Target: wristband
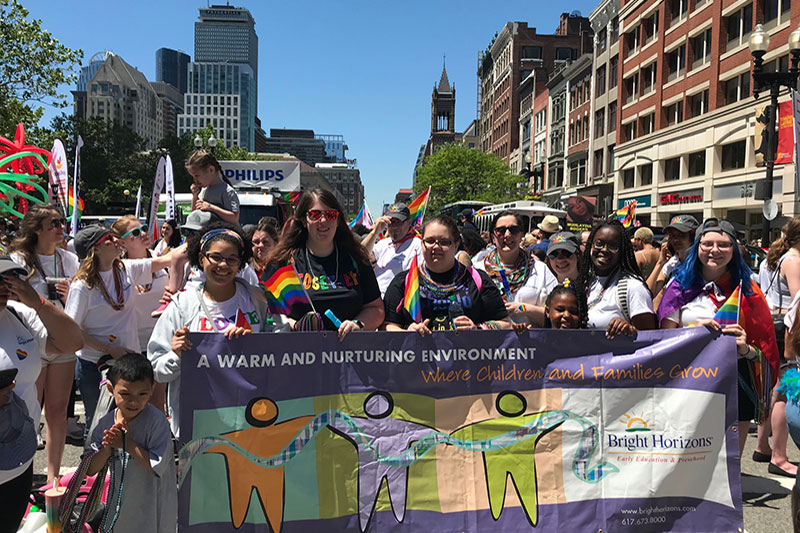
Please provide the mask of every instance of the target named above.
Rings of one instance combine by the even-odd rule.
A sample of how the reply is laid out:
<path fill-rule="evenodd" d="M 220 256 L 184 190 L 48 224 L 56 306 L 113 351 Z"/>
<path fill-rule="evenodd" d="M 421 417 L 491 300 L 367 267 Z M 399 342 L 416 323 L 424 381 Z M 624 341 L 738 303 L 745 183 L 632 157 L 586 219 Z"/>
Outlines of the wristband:
<path fill-rule="evenodd" d="M 46 303 L 46 301 L 44 297 L 40 297 L 41 301 L 41 302 L 40 306 L 34 311 L 38 314 L 45 305 Z"/>
<path fill-rule="evenodd" d="M 365 326 L 363 322 L 360 320 L 356 319 L 351 321 L 356 324 L 361 330 L 365 330 Z"/>

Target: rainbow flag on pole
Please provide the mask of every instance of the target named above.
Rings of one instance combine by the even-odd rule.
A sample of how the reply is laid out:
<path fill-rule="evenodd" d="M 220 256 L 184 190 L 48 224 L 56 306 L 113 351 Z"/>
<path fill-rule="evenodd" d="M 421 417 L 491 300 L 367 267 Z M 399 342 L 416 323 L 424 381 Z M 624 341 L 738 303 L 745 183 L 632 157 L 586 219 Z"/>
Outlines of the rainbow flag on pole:
<path fill-rule="evenodd" d="M 267 297 L 270 311 L 278 314 L 289 315 L 294 304 L 301 303 L 305 303 L 311 305 L 309 299 L 293 265 L 290 264 L 280 268 L 263 283 L 265 292 Z"/>
<path fill-rule="evenodd" d="M 636 200 L 633 200 L 630 204 L 618 210 L 608 218 L 615 218 L 620 221 L 625 228 L 629 228 L 633 226 L 635 220 L 635 216 Z"/>
<path fill-rule="evenodd" d="M 405 281 L 404 307 L 408 312 L 414 322 L 418 323 L 422 322 L 419 285 L 419 271 L 417 255 L 414 255 Z"/>
<path fill-rule="evenodd" d="M 351 228 L 360 223 L 364 225 L 367 229 L 371 229 L 373 224 L 373 220 L 365 199 L 364 200 L 360 210 L 353 219 L 349 222 L 348 226 Z"/>
<path fill-rule="evenodd" d="M 718 310 L 714 316 L 714 320 L 723 327 L 729 325 L 739 323 L 740 308 L 741 300 L 741 282 L 731 295 Z"/>
<path fill-rule="evenodd" d="M 412 223 L 412 228 L 417 228 L 421 226 L 424 216 L 431 189 L 430 185 L 426 190 L 414 199 L 408 206 L 410 212 Z"/>

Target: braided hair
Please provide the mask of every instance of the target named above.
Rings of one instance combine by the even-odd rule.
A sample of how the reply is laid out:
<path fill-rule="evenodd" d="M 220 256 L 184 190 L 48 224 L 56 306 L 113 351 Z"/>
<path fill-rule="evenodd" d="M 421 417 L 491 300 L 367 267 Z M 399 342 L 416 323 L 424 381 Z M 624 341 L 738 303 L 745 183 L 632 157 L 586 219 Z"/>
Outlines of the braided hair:
<path fill-rule="evenodd" d="M 594 265 L 591 256 L 592 246 L 596 235 L 598 231 L 604 228 L 612 228 L 619 234 L 620 240 L 620 246 L 617 265 L 623 276 L 633 278 L 638 280 L 644 282 L 642 275 L 635 258 L 635 253 L 631 241 L 627 236 L 624 226 L 617 220 L 613 219 L 601 223 L 592 229 L 585 248 L 580 266 L 580 277 L 581 282 L 584 287 L 590 287 L 596 276 Z"/>
<path fill-rule="evenodd" d="M 559 295 L 564 294 L 572 295 L 576 298 L 578 315 L 578 329 L 586 329 L 588 326 L 588 307 L 586 297 L 586 291 L 579 279 L 574 281 L 567 278 L 562 284 L 556 286 L 549 294 L 546 300 L 545 305 L 544 328 L 548 329 L 553 327 L 550 320 L 548 311 L 554 298 Z"/>

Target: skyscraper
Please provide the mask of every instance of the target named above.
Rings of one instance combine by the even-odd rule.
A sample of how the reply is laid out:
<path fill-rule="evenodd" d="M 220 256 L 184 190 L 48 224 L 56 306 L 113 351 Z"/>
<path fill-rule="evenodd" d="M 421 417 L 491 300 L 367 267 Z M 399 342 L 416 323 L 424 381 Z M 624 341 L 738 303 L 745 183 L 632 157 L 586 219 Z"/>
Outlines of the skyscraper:
<path fill-rule="evenodd" d="M 190 61 L 190 56 L 183 52 L 167 48 L 161 48 L 156 51 L 156 81 L 168 83 L 178 89 L 183 96 L 187 91 L 187 77 L 188 65 Z"/>
<path fill-rule="evenodd" d="M 195 59 L 188 66 L 188 90 L 184 97 L 184 113 L 178 117 L 178 135 L 199 130 L 212 124 L 218 138 L 228 146 L 236 145 L 244 147 L 251 151 L 255 151 L 257 101 L 258 38 L 254 28 L 255 22 L 248 9 L 222 5 L 199 9 L 199 18 L 195 25 Z"/>

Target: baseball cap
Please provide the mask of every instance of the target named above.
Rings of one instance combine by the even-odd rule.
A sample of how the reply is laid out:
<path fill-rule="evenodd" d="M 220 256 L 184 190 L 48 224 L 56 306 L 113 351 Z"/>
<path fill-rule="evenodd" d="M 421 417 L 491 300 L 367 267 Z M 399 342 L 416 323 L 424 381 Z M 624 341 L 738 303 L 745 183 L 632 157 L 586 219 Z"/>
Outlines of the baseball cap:
<path fill-rule="evenodd" d="M 14 261 L 9 255 L 7 250 L 4 246 L 0 245 L 0 275 L 4 274 L 18 276 L 22 276 L 27 275 L 28 272 L 20 265 Z"/>
<path fill-rule="evenodd" d="M 197 231 L 201 231 L 211 224 L 213 217 L 210 212 L 199 210 L 193 210 L 187 217 L 185 223 L 178 227 L 182 229 Z"/>
<path fill-rule="evenodd" d="M 580 246 L 577 236 L 571 232 L 560 232 L 550 236 L 549 243 L 547 250 L 547 255 L 557 250 L 565 250 L 575 254 L 579 250 Z"/>
<path fill-rule="evenodd" d="M 471 218 L 474 214 L 474 210 L 471 208 L 465 208 L 460 212 L 460 216 L 465 216 L 463 217 Z"/>
<path fill-rule="evenodd" d="M 92 225 L 92 226 L 79 230 L 74 240 L 76 253 L 82 261 L 88 254 L 89 250 L 107 235 L 111 233 L 109 229 L 102 225 Z"/>
<path fill-rule="evenodd" d="M 698 228 L 700 224 L 698 222 L 696 218 L 691 215 L 683 214 L 673 216 L 666 228 L 673 228 L 683 233 L 686 233 L 694 230 Z"/>
<path fill-rule="evenodd" d="M 390 206 L 387 210 L 386 215 L 399 220 L 402 221 L 408 220 L 410 217 L 410 211 L 406 204 L 402 203 L 395 203 Z"/>
<path fill-rule="evenodd" d="M 717 232 L 725 234 L 730 238 L 732 242 L 736 243 L 737 241 L 736 231 L 732 224 L 726 220 L 722 220 L 717 218 L 709 218 L 704 221 L 701 227 L 697 231 L 695 239 L 697 241 L 705 234 L 711 232 Z"/>

